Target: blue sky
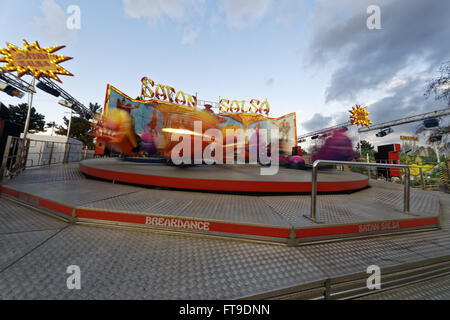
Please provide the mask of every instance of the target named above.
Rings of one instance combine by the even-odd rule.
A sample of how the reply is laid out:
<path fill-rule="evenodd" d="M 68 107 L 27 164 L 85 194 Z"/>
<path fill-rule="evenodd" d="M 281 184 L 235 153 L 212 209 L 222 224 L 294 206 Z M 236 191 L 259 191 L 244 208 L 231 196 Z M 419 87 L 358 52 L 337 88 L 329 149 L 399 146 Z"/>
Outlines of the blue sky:
<path fill-rule="evenodd" d="M 66 45 L 59 53 L 75 58 L 62 64 L 75 77 L 62 77 L 62 87 L 86 105 L 91 101 L 103 104 L 107 83 L 111 84 L 132 97 L 140 94 L 140 78 L 146 75 L 156 82 L 170 85 L 177 90 L 197 94 L 199 99 L 217 101 L 219 97 L 238 100 L 267 99 L 271 107 L 270 115 L 274 117 L 296 111 L 299 134 L 346 121 L 349 109 L 356 104 L 367 105 L 374 122 L 386 121 L 409 115 L 443 108 L 446 104 L 422 97 L 426 81 L 435 74 L 439 64 L 450 59 L 449 39 L 450 1 L 437 0 L 430 3 L 424 0 L 382 0 L 378 1 L 322 0 L 311 1 L 295 0 L 220 0 L 216 1 L 176 0 L 117 0 L 113 1 L 39 0 L 1 0 L 0 27 L 2 31 L 0 46 L 5 47 L 6 41 L 21 47 L 23 38 L 30 42 L 38 40 L 41 46 Z M 65 109 L 57 103 L 58 99 L 39 91 L 34 97 L 34 106 L 51 121 L 61 124 Z M 381 8 L 381 30 L 368 30 L 366 26 L 367 6 L 375 4 Z M 81 28 L 77 30 L 66 29 L 67 9 L 70 5 L 78 5 L 81 11 Z M 0 99 L 5 105 L 28 101 L 1 94 Z M 396 131 L 395 140 L 401 134 L 412 134 L 411 125 Z"/>

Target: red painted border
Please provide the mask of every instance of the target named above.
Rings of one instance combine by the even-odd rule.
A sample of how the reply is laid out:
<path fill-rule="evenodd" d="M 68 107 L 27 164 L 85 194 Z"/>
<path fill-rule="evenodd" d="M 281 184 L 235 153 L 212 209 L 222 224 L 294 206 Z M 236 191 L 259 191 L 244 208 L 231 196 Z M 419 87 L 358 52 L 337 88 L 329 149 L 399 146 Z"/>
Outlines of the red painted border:
<path fill-rule="evenodd" d="M 282 238 L 288 238 L 290 232 L 290 228 L 264 226 L 250 225 L 231 223 L 211 221 L 207 219 L 191 218 L 172 216 L 174 217 L 148 214 L 138 214 L 109 211 L 102 211 L 93 209 L 81 208 L 77 208 L 77 218 L 102 220 L 109 221 L 140 224 L 146 226 L 146 218 L 155 218 L 174 219 L 184 221 L 196 221 L 204 223 L 208 223 L 209 227 L 207 231 L 214 232 L 241 234 L 262 236 Z M 191 231 L 191 229 L 178 228 L 172 227 L 165 227 L 166 230 Z"/>
<path fill-rule="evenodd" d="M 62 204 L 32 195 L 23 192 L 8 188 L 4 187 L 0 187 L 0 193 L 4 193 L 34 205 L 64 214 L 69 216 L 72 215 L 73 207 Z"/>
<path fill-rule="evenodd" d="M 11 189 L 0 186 L 0 193 L 4 193 L 14 197 L 19 198 L 20 192 L 13 189 Z"/>
<path fill-rule="evenodd" d="M 160 218 L 177 219 L 185 221 L 193 221 L 206 222 L 210 225 L 208 231 L 215 232 L 252 235 L 282 238 L 289 238 L 290 228 L 251 225 L 211 221 L 206 219 L 190 218 L 184 218 L 146 214 L 140 214 L 126 213 L 111 211 L 102 211 L 94 209 L 81 208 L 77 208 L 77 217 L 81 218 L 139 224 L 146 225 L 146 218 Z M 404 229 L 427 226 L 438 225 L 438 217 L 432 217 L 430 218 L 422 218 L 403 220 L 393 220 L 364 223 L 357 223 L 349 225 L 341 225 L 307 228 L 301 228 L 294 230 L 298 239 L 331 236 L 336 236 L 350 234 L 364 235 L 369 232 L 379 232 L 396 231 Z M 374 226 L 379 225 L 379 230 L 360 231 L 361 226 L 368 226 L 366 225 Z M 183 231 L 186 229 L 166 227 L 166 229 Z M 390 227 L 381 230 L 381 224 Z M 393 226 L 399 226 L 394 228 Z"/>
<path fill-rule="evenodd" d="M 145 222 L 149 219 L 164 219 L 177 220 L 183 223 L 196 222 L 209 225 L 207 230 L 198 230 L 198 232 L 213 232 L 235 234 L 251 235 L 286 239 L 289 238 L 290 228 L 284 227 L 279 227 L 232 223 L 213 221 L 206 219 L 156 215 L 141 213 L 127 213 L 86 208 L 76 208 L 65 205 L 12 189 L 0 186 L 0 193 L 4 193 L 29 203 L 36 206 L 52 210 L 70 216 L 75 208 L 75 217 L 81 218 L 136 224 L 146 226 L 150 226 Z M 370 234 L 377 233 L 381 234 L 390 231 L 399 231 L 406 229 L 429 226 L 433 227 L 438 225 L 438 217 L 430 217 L 426 218 L 419 218 L 356 223 L 347 225 L 321 226 L 295 229 L 296 238 L 301 239 L 321 237 L 328 237 L 344 235 L 351 235 L 362 236 L 366 234 Z M 179 231 L 194 231 L 181 227 L 159 226 L 166 230 Z"/>
<path fill-rule="evenodd" d="M 429 218 L 403 219 L 399 220 L 378 221 L 372 222 L 363 222 L 354 224 L 329 226 L 324 227 L 304 228 L 300 228 L 295 230 L 297 238 L 304 238 L 319 237 L 339 235 L 352 234 L 364 235 L 364 234 L 372 232 L 399 231 L 397 230 L 433 225 L 438 225 L 438 217 L 431 217 Z M 381 227 L 386 224 L 386 228 Z M 365 229 L 365 231 L 361 231 L 360 229 Z M 368 225 L 372 228 L 367 228 Z"/>
<path fill-rule="evenodd" d="M 269 192 L 273 193 L 304 192 L 311 192 L 312 186 L 312 182 L 296 182 L 274 181 L 245 181 L 225 180 L 199 179 L 146 175 L 94 168 L 80 163 L 80 170 L 87 175 L 107 180 L 134 184 L 139 185 L 154 186 L 170 188 L 217 191 L 250 192 Z M 317 186 L 318 192 L 331 192 L 357 190 L 368 186 L 368 179 L 356 181 L 318 182 Z"/>

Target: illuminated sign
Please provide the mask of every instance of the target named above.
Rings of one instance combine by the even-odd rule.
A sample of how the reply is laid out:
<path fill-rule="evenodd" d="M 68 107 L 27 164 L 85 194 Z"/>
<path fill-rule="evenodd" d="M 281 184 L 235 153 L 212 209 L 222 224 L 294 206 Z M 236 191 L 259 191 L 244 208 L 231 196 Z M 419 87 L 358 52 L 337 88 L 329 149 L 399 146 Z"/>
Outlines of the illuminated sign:
<path fill-rule="evenodd" d="M 142 87 L 141 93 L 143 97 L 151 99 L 166 101 L 177 104 L 190 107 L 195 109 L 197 105 L 197 98 L 189 94 L 186 95 L 184 92 L 180 91 L 176 92 L 174 88 L 168 85 L 156 84 L 155 88 L 155 82 L 147 77 L 144 77 L 141 79 Z"/>
<path fill-rule="evenodd" d="M 197 97 L 189 94 L 185 94 L 182 90 L 177 92 L 173 87 L 167 85 L 157 84 L 152 80 L 144 76 L 141 80 L 142 86 L 141 95 L 146 98 L 169 102 L 196 109 L 197 105 Z M 239 101 L 235 100 L 231 101 L 227 99 L 221 99 L 219 103 L 219 113 L 244 113 L 263 114 L 268 115 L 270 110 L 269 103 L 266 101 L 261 102 L 260 100 L 252 99 L 249 103 L 245 101 Z"/>
<path fill-rule="evenodd" d="M 263 101 L 261 104 L 260 100 L 254 99 L 250 100 L 249 104 L 246 104 L 246 101 L 240 101 L 235 100 L 231 101 L 227 99 L 221 99 L 219 103 L 220 107 L 219 112 L 222 113 L 255 113 L 264 114 L 268 115 L 270 110 L 268 101 Z"/>
<path fill-rule="evenodd" d="M 400 139 L 403 140 L 413 141 L 417 141 L 419 140 L 418 137 L 406 136 L 400 136 Z"/>
<path fill-rule="evenodd" d="M 362 126 L 369 126 L 369 124 L 372 124 L 368 117 L 370 115 L 367 111 L 367 107 L 362 108 L 360 105 L 356 105 L 356 107 L 354 107 L 349 111 L 352 115 L 350 116 L 351 124 L 354 125 L 356 124 L 357 126 L 361 125 Z"/>
<path fill-rule="evenodd" d="M 1 68 L 7 71 L 17 71 L 19 77 L 27 73 L 31 73 L 38 80 L 41 76 L 45 76 L 61 82 L 57 74 L 72 76 L 74 75 L 72 74 L 57 64 L 71 59 L 73 58 L 55 54 L 53 53 L 57 51 L 65 47 L 66 46 L 57 46 L 45 48 L 41 48 L 37 41 L 30 45 L 24 39 L 24 50 L 7 42 L 8 49 L 0 49 L 0 53 L 5 56 L 0 58 L 0 62 L 8 63 Z"/>

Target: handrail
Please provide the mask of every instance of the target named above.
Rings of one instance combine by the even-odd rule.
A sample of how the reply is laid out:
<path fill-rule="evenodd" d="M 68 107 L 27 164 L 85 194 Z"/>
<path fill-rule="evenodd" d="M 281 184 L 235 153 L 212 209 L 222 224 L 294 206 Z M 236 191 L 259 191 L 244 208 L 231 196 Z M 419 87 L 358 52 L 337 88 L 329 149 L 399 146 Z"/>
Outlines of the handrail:
<path fill-rule="evenodd" d="M 312 181 L 311 204 L 311 209 L 310 216 L 305 215 L 303 216 L 315 222 L 319 222 L 316 219 L 316 211 L 317 189 L 317 171 L 319 166 L 323 164 L 332 165 L 364 166 L 365 167 L 375 167 L 394 168 L 405 169 L 404 196 L 404 203 L 403 212 L 407 214 L 409 213 L 410 195 L 410 169 L 408 165 L 392 164 L 370 163 L 362 162 L 340 161 L 326 160 L 316 160 L 312 166 Z"/>

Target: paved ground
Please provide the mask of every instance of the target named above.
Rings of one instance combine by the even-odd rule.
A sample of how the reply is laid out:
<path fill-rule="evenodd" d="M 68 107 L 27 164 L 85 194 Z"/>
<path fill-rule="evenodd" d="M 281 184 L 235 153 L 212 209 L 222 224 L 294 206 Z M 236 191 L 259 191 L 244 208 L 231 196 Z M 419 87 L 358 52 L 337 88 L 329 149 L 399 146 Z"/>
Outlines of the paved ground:
<path fill-rule="evenodd" d="M 384 267 L 450 254 L 450 221 L 448 212 L 443 215 L 443 229 L 438 231 L 321 244 L 299 247 L 288 247 L 258 244 L 228 240 L 204 239 L 185 236 L 69 225 L 0 197 L 0 299 L 235 299 L 335 276 L 365 271 L 368 265 L 375 264 Z M 69 265 L 78 265 L 81 270 L 81 290 L 68 290 L 66 284 L 67 276 L 66 269 Z"/>
<path fill-rule="evenodd" d="M 307 227 L 315 224 L 303 216 L 310 214 L 310 205 L 311 197 L 307 195 L 289 195 L 253 196 L 166 190 L 119 184 L 85 178 L 80 172 L 77 164 L 38 169 L 27 170 L 16 178 L 4 183 L 8 187 L 40 197 L 72 206 L 133 212 L 215 220 L 219 221 L 288 227 Z M 407 219 L 412 217 L 403 214 L 403 186 L 395 184 L 370 180 L 371 188 L 350 194 L 319 195 L 317 201 L 317 218 L 326 225 L 342 224 L 397 219 Z M 421 217 L 437 216 L 439 208 L 439 193 L 411 189 L 410 212 Z M 450 200 L 450 195 L 445 195 Z"/>
<path fill-rule="evenodd" d="M 360 300 L 450 300 L 450 275 L 436 278 L 426 281 L 420 282 L 390 290 L 367 296 L 357 299 Z"/>
<path fill-rule="evenodd" d="M 296 247 L 260 244 L 230 240 L 208 239 L 185 235 L 100 228 L 68 224 L 6 199 L 0 197 L 0 299 L 236 299 L 319 280 L 366 271 L 367 266 L 375 264 L 383 268 L 430 258 L 450 255 L 450 201 L 448 195 L 432 193 L 444 205 L 441 211 L 442 230 L 364 239 L 358 239 Z M 48 184 L 67 181 L 80 184 L 76 190 L 95 200 L 95 192 L 81 184 L 84 177 L 71 167 L 58 166 L 49 168 L 44 180 L 41 172 L 31 170 L 25 175 L 17 177 L 11 184 L 23 184 L 46 192 Z M 66 281 L 70 274 L 66 273 L 68 265 L 78 265 L 81 270 L 81 290 L 68 290 Z M 143 191 L 131 186 L 121 186 L 133 193 Z M 417 204 L 427 207 L 426 200 Z M 435 297 L 444 297 L 439 292 Z"/>

